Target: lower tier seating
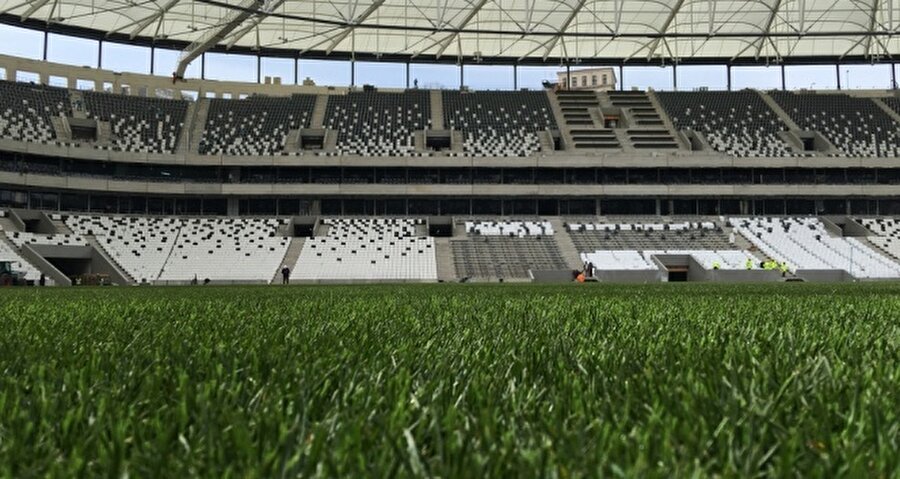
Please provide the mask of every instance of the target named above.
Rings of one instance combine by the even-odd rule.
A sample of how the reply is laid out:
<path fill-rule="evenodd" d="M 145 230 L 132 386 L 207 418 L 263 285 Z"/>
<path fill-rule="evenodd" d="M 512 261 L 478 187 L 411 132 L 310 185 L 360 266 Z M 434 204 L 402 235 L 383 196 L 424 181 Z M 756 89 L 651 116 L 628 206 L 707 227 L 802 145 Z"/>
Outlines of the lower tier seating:
<path fill-rule="evenodd" d="M 81 237 L 77 235 L 63 234 L 40 234 L 25 232 L 13 232 L 7 231 L 6 234 L 13 244 L 20 248 L 27 244 L 32 245 L 63 246 L 86 246 L 87 242 Z"/>
<path fill-rule="evenodd" d="M 270 282 L 281 265 L 290 242 L 289 238 L 278 235 L 278 228 L 284 224 L 284 220 L 277 219 L 221 218 L 208 219 L 184 219 L 171 253 L 159 277 L 160 281 L 190 281 L 195 277 L 202 281 L 206 279 L 213 281 L 239 281 Z"/>
<path fill-rule="evenodd" d="M 171 252 L 181 225 L 181 220 L 170 218 L 96 216 L 71 215 L 65 219 L 66 225 L 77 234 L 94 236 L 99 244 L 114 262 L 137 283 L 151 283 L 157 280 Z"/>
<path fill-rule="evenodd" d="M 291 272 L 291 278 L 298 280 L 393 280 L 437 281 L 437 267 L 434 241 L 432 237 L 417 235 L 417 229 L 425 221 L 408 219 L 324 219 L 323 224 L 328 226 L 327 235 L 308 238 L 303 245 L 300 255 Z"/>
<path fill-rule="evenodd" d="M 0 261 L 10 261 L 13 271 L 24 271 L 26 279 L 35 281 L 39 280 L 41 273 L 38 269 L 27 260 L 20 255 L 20 253 L 11 247 L 4 241 L 0 239 Z"/>
<path fill-rule="evenodd" d="M 861 218 L 856 220 L 874 234 L 868 237 L 868 241 L 895 259 L 900 259 L 900 221 L 892 218 L 867 219 Z"/>
<path fill-rule="evenodd" d="M 736 231 L 742 234 L 766 255 L 779 262 L 787 262 L 789 268 L 793 271 L 804 269 L 813 270 L 844 270 L 857 278 L 900 278 L 900 265 L 883 256 L 855 238 L 836 237 L 831 235 L 818 218 L 782 218 L 761 217 L 757 218 L 734 218 L 730 220 Z"/>
<path fill-rule="evenodd" d="M 464 223 L 466 233 L 485 236 L 510 236 L 514 237 L 531 236 L 546 236 L 553 235 L 554 231 L 550 223 L 546 221 L 539 222 L 533 221 L 467 221 Z"/>
<path fill-rule="evenodd" d="M 581 252 L 604 250 L 663 251 L 670 250 L 721 250 L 736 249 L 721 227 L 712 222 L 678 222 L 675 223 L 569 223 L 565 225 L 577 250 Z"/>
<path fill-rule="evenodd" d="M 529 279 L 529 270 L 565 270 L 567 266 L 555 240 L 548 236 L 488 236 L 471 237 L 465 240 L 452 240 L 450 244 L 457 277 L 462 278 L 504 279 L 508 278 Z"/>

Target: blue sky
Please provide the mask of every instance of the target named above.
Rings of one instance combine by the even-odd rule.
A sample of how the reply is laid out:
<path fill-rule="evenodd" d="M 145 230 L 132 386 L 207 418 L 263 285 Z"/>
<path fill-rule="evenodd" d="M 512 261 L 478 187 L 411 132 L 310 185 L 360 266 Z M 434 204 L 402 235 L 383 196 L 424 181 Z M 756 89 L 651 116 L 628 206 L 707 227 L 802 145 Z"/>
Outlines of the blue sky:
<path fill-rule="evenodd" d="M 135 73 L 150 73 L 151 49 L 103 42 L 103 65 L 98 65 L 98 42 L 52 34 L 48 38 L 48 60 L 53 62 Z M 208 54 L 204 57 L 206 79 L 257 82 L 256 58 L 242 55 Z M 43 32 L 0 25 L 0 54 L 39 59 L 43 56 Z M 351 63 L 346 61 L 300 60 L 297 75 L 300 82 L 309 77 L 320 85 L 347 86 L 351 81 Z M 406 86 L 406 65 L 395 63 L 356 62 L 356 85 L 371 84 L 382 87 L 402 88 Z M 514 88 L 514 75 L 512 66 L 465 65 L 464 70 L 465 86 L 481 90 L 507 90 Z M 688 91 L 701 87 L 719 91 L 727 88 L 727 74 L 725 66 L 679 66 L 677 70 L 677 90 Z M 891 65 L 841 65 L 840 72 L 842 88 L 891 88 Z M 837 87 L 835 65 L 789 66 L 786 70 L 786 85 L 788 89 L 812 88 L 833 89 Z M 623 72 L 624 88 L 674 90 L 675 84 L 672 67 L 626 67 Z M 459 88 L 459 67 L 451 65 L 412 64 L 410 68 L 410 81 L 417 78 L 420 88 Z M 779 67 L 734 67 L 732 74 L 732 89 L 748 88 L 773 89 L 781 87 L 781 73 Z M 518 87 L 537 89 L 543 80 L 555 80 L 559 67 L 518 67 Z M 294 60 L 265 57 L 262 62 L 262 76 L 278 76 L 285 85 L 295 82 Z M 154 73 L 163 76 L 172 75 L 179 52 L 156 49 L 153 58 Z M 189 67 L 186 77 L 199 78 L 201 71 L 199 59 Z M 899 76 L 900 65 L 896 65 Z"/>

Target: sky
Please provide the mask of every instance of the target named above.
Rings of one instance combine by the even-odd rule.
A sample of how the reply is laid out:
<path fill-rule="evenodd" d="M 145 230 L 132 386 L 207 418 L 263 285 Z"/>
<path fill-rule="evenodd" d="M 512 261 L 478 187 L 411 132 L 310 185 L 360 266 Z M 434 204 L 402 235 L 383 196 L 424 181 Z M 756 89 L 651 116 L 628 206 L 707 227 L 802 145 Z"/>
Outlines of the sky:
<path fill-rule="evenodd" d="M 153 74 L 170 77 L 180 52 L 156 48 L 152 63 L 150 48 L 103 42 L 102 61 L 99 65 L 99 45 L 96 41 L 50 34 L 47 43 L 47 61 L 116 71 L 149 74 L 153 64 Z M 874 65 L 841 65 L 838 70 L 832 65 L 791 66 L 786 68 L 785 81 L 787 89 L 836 89 L 839 70 L 842 88 L 865 89 L 891 89 L 891 64 Z M 727 70 L 725 66 L 680 66 L 676 68 L 644 67 L 625 67 L 622 73 L 625 88 L 690 91 L 700 88 L 727 90 Z M 299 60 L 296 71 L 293 59 L 262 58 L 260 81 L 267 77 L 280 77 L 283 84 L 302 83 L 305 78 L 311 78 L 317 85 L 346 86 L 351 84 L 351 62 L 344 61 Z M 465 65 L 463 69 L 464 85 L 475 90 L 509 90 L 517 88 L 539 89 L 544 80 L 556 81 L 557 66 L 517 68 L 517 84 L 512 66 Z M 251 82 L 257 82 L 256 56 L 209 53 L 189 66 L 186 77 L 199 78 L 203 70 L 206 79 Z M 0 54 L 36 59 L 43 58 L 43 32 L 0 24 Z M 369 84 L 385 88 L 406 88 L 406 65 L 402 63 L 355 62 L 355 85 Z M 410 83 L 417 79 L 420 88 L 458 89 L 460 85 L 460 71 L 457 65 L 411 64 L 410 69 Z M 761 89 L 781 89 L 781 72 L 779 67 L 733 67 L 732 72 L 732 89 L 754 88 Z M 22 71 L 18 80 L 30 81 L 34 78 Z M 51 78 L 50 84 L 56 82 L 65 87 L 64 80 Z M 900 78 L 900 63 L 895 67 Z M 205 68 L 201 70 L 200 61 L 205 62 Z M 677 71 L 677 83 L 673 71 Z M 1 78 L 7 79 L 4 71 Z"/>

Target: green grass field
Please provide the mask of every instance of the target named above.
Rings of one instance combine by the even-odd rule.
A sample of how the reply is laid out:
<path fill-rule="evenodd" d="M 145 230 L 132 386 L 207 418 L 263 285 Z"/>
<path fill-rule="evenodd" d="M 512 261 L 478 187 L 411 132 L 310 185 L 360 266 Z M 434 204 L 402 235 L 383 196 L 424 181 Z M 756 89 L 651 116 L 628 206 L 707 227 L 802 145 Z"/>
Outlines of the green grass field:
<path fill-rule="evenodd" d="M 431 286 L 66 289 L 0 290 L 0 475 L 8 477 L 379 477 L 412 476 L 449 477 L 746 476 L 899 477 L 900 466 L 900 285 L 776 286 L 661 285 L 640 287 L 590 286 L 435 285 Z"/>

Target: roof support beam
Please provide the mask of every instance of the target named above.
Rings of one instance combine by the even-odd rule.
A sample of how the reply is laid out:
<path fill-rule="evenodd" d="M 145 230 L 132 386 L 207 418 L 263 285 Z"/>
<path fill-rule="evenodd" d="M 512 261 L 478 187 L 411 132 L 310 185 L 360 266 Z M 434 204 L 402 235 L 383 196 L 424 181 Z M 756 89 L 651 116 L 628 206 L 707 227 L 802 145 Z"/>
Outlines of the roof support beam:
<path fill-rule="evenodd" d="M 247 19 L 254 15 L 267 15 L 267 13 L 254 9 L 254 7 L 262 7 L 262 0 L 244 0 L 241 4 L 241 8 L 229 10 L 223 20 L 223 22 L 216 27 L 210 29 L 183 50 L 174 74 L 175 78 L 183 78 L 188 65 L 210 48 L 214 46 Z"/>
<path fill-rule="evenodd" d="M 439 50 L 435 53 L 436 58 L 440 58 L 444 52 L 454 40 L 459 37 L 460 31 L 465 28 L 484 6 L 489 0 L 481 0 L 456 27 L 457 31 L 452 34 L 442 41 Z"/>
<path fill-rule="evenodd" d="M 669 15 L 659 30 L 660 37 L 655 40 L 649 50 L 647 58 L 650 59 L 653 55 L 670 27 L 673 24 L 676 17 L 686 0 L 678 0 L 676 4 L 672 8 Z"/>
<path fill-rule="evenodd" d="M 50 0 L 39 0 L 34 2 L 26 12 L 21 15 L 22 21 L 26 20 L 32 16 L 35 12 L 47 4 Z"/>
<path fill-rule="evenodd" d="M 765 44 L 765 39 L 769 36 L 772 27 L 780 11 L 781 5 L 783 4 L 783 0 L 776 0 L 775 4 L 771 8 L 770 14 L 763 31 L 763 35 L 758 40 L 759 44 L 754 57 L 758 59 Z"/>
<path fill-rule="evenodd" d="M 871 15 L 869 27 L 868 31 L 871 33 L 875 33 L 875 27 L 877 23 L 877 18 L 879 11 L 879 7 L 882 0 L 872 0 Z M 871 50 L 874 38 L 874 36 L 868 36 L 867 39 L 867 43 L 865 53 L 866 57 L 871 56 Z"/>
<path fill-rule="evenodd" d="M 334 37 L 332 42 L 326 50 L 326 53 L 329 54 L 348 36 L 352 33 L 356 26 L 364 21 L 375 12 L 379 7 L 385 3 L 385 0 L 377 0 L 369 6 L 365 11 L 354 19 L 351 26 L 347 26 L 343 31 Z"/>
<path fill-rule="evenodd" d="M 231 49 L 237 41 L 238 41 L 259 25 L 265 17 L 264 15 L 258 15 L 250 21 L 248 25 L 241 29 L 231 36 L 230 40 L 226 44 L 226 48 Z M 269 11 L 273 11 L 284 3 L 285 0 L 275 0 L 269 7 Z"/>
<path fill-rule="evenodd" d="M 547 46 L 543 58 L 545 61 L 566 30 L 586 4 L 586 0 L 579 0 L 578 5 L 574 8 L 570 14 L 560 27 L 556 35 L 546 42 Z"/>
<path fill-rule="evenodd" d="M 136 37 L 156 20 L 162 21 L 165 14 L 179 2 L 179 0 L 170 0 L 166 5 L 162 6 L 159 10 L 148 16 L 112 30 L 106 33 L 106 37 L 107 37 L 125 30 L 134 26 L 134 28 L 129 35 L 130 40 Z"/>

